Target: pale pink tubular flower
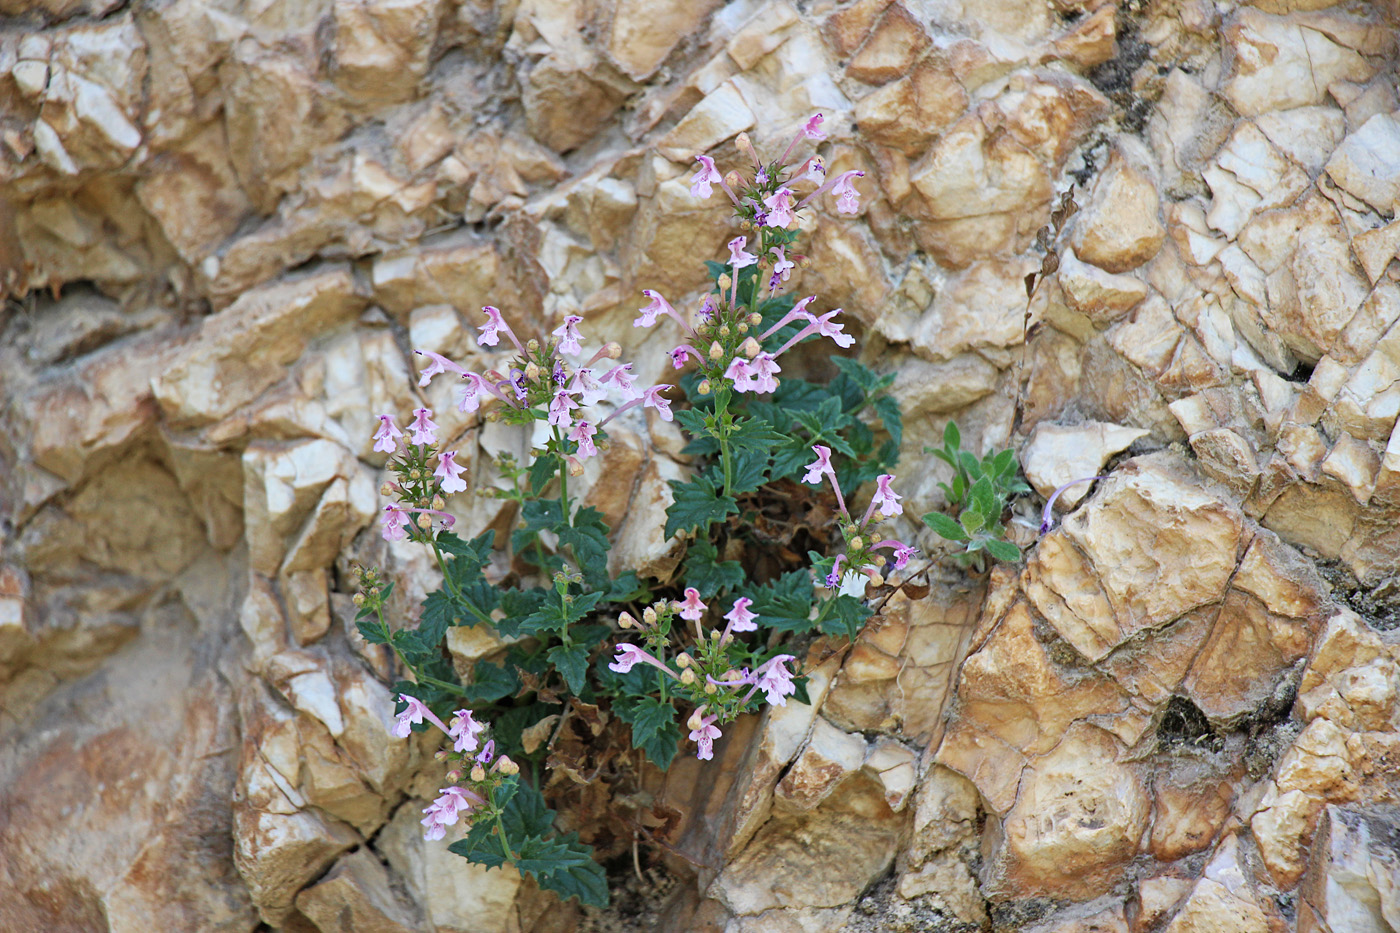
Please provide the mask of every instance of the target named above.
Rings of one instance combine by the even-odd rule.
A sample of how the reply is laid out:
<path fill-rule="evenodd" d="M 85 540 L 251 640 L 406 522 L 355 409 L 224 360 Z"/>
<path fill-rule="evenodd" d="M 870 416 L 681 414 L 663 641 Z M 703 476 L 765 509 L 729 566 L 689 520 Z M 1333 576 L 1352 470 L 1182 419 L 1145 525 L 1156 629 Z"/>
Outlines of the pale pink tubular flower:
<path fill-rule="evenodd" d="M 767 702 L 772 705 L 786 706 L 786 696 L 796 694 L 796 686 L 793 682 L 793 674 L 786 669 L 785 663 L 796 660 L 793 655 L 780 654 L 763 664 L 755 671 L 757 688 L 765 692 Z"/>
<path fill-rule="evenodd" d="M 754 391 L 759 394 L 775 392 L 779 386 L 775 375 L 781 370 L 773 355 L 765 352 L 757 355 L 750 363 L 750 367 L 754 375 Z"/>
<path fill-rule="evenodd" d="M 815 445 L 811 448 L 817 455 L 817 460 L 805 467 L 807 471 L 804 477 L 804 482 L 813 485 L 819 485 L 823 474 L 829 478 L 837 499 L 841 513 L 849 514 L 836 475 L 835 471 L 830 462 L 830 449 L 824 445 Z"/>
<path fill-rule="evenodd" d="M 482 310 L 488 315 L 488 323 L 479 327 L 480 333 L 477 343 L 482 346 L 494 346 L 499 343 L 499 332 L 504 332 L 515 346 L 520 353 L 525 354 L 524 348 L 510 327 L 504 321 L 499 310 L 492 306 L 484 306 Z"/>
<path fill-rule="evenodd" d="M 822 114 L 818 113 L 810 117 L 794 138 L 778 161 L 781 164 L 785 164 L 789 156 L 795 147 L 805 139 L 816 142 L 824 140 L 826 136 L 825 132 L 821 129 L 821 125 L 824 120 Z"/>
<path fill-rule="evenodd" d="M 384 506 L 382 522 L 382 535 L 386 541 L 403 540 L 406 536 L 405 526 L 408 521 L 408 513 L 419 513 L 437 516 L 442 520 L 444 527 L 451 527 L 455 522 L 455 517 L 445 512 L 429 508 L 418 508 L 406 507 L 391 504 Z"/>
<path fill-rule="evenodd" d="M 632 364 L 628 363 L 615 366 L 604 375 L 600 381 L 604 384 L 614 384 L 624 399 L 628 401 L 640 399 L 642 395 L 641 391 L 636 388 L 631 374 Z"/>
<path fill-rule="evenodd" d="M 793 321 L 802 320 L 812 321 L 813 317 L 806 309 L 808 305 L 816 299 L 816 295 L 810 295 L 797 302 L 792 309 L 788 312 L 776 323 L 761 334 L 760 339 L 765 340 Z"/>
<path fill-rule="evenodd" d="M 495 756 L 495 743 L 494 739 L 490 739 L 476 756 L 475 761 L 484 765 L 490 764 Z"/>
<path fill-rule="evenodd" d="M 753 265 L 757 262 L 757 256 L 747 252 L 744 248 L 747 242 L 747 236 L 740 236 L 729 241 L 728 246 L 730 253 L 730 263 L 734 268 L 736 272 L 740 269 Z"/>
<path fill-rule="evenodd" d="M 428 358 L 430 365 L 420 372 L 419 387 L 427 387 L 434 376 L 447 372 L 454 372 L 462 376 L 466 371 L 463 367 L 449 359 L 435 352 L 415 349 L 413 353 Z"/>
<path fill-rule="evenodd" d="M 577 325 L 584 319 L 580 316 L 576 315 L 566 315 L 563 325 L 551 332 L 553 336 L 560 338 L 558 346 L 559 352 L 571 356 L 578 356 L 582 351 L 580 342 L 581 338 Z"/>
<path fill-rule="evenodd" d="M 681 618 L 691 621 L 699 621 L 707 607 L 700 599 L 698 591 L 695 587 L 687 587 L 684 591 L 685 600 L 674 602 L 674 607 L 678 610 Z"/>
<path fill-rule="evenodd" d="M 745 632 L 757 630 L 757 625 L 753 620 L 758 617 L 747 608 L 752 604 L 751 598 L 741 597 L 736 599 L 731 610 L 723 617 L 729 622 L 725 632 Z"/>
<path fill-rule="evenodd" d="M 873 497 L 861 524 L 863 526 L 877 509 L 882 517 L 887 518 L 902 514 L 903 509 L 899 502 L 902 497 L 892 490 L 891 483 L 894 478 L 894 474 L 882 474 L 877 479 L 877 491 Z"/>
<path fill-rule="evenodd" d="M 894 567 L 896 571 L 904 569 L 910 559 L 918 553 L 917 549 L 896 539 L 887 539 L 871 545 L 872 549 L 888 548 L 893 550 L 895 559 Z"/>
<path fill-rule="evenodd" d="M 436 841 L 445 837 L 445 827 L 456 824 L 462 812 L 468 812 L 484 803 L 484 799 L 478 794 L 465 788 L 454 786 L 440 790 L 440 796 L 423 811 L 426 815 L 421 824 L 425 827 L 424 838 L 428 841 Z"/>
<path fill-rule="evenodd" d="M 703 364 L 704 360 L 703 356 L 692 346 L 688 344 L 681 344 L 669 352 L 672 362 L 673 368 L 678 370 L 684 368 L 687 355 L 694 357 L 699 362 Z"/>
<path fill-rule="evenodd" d="M 820 187 L 825 181 L 826 174 L 824 161 L 818 156 L 814 156 L 798 168 L 797 178 L 809 181 Z"/>
<path fill-rule="evenodd" d="M 569 388 L 571 392 L 577 392 L 581 394 L 581 403 L 585 406 L 595 405 L 607 396 L 607 387 L 597 378 L 592 370 L 587 368 L 583 368 L 576 371 Z"/>
<path fill-rule="evenodd" d="M 691 196 L 701 199 L 708 199 L 712 193 L 712 184 L 722 182 L 722 176 L 717 170 L 713 159 L 703 155 L 697 155 L 695 160 L 702 165 L 692 180 L 690 190 Z"/>
<path fill-rule="evenodd" d="M 769 250 L 775 258 L 774 264 L 769 283 L 770 293 L 776 293 L 780 284 L 789 280 L 791 270 L 795 267 L 795 263 L 787 259 L 783 247 L 774 247 Z"/>
<path fill-rule="evenodd" d="M 809 323 L 783 345 L 774 355 L 780 355 L 812 334 L 829 337 L 840 347 L 847 348 L 854 344 L 854 338 L 843 331 L 843 325 L 834 323 L 832 319 L 843 310 L 838 308 L 819 317 L 814 316 L 809 313 L 805 315 Z"/>
<path fill-rule="evenodd" d="M 831 570 L 826 577 L 824 581 L 825 588 L 834 589 L 838 588 L 842 585 L 843 575 L 841 571 L 841 565 L 846 559 L 846 555 L 843 554 L 836 557 Z"/>
<path fill-rule="evenodd" d="M 580 420 L 568 436 L 568 440 L 575 441 L 578 445 L 577 455 L 580 461 L 597 455 L 597 449 L 592 438 L 596 433 L 597 429 L 584 420 Z"/>
<path fill-rule="evenodd" d="M 462 709 L 455 711 L 448 733 L 454 740 L 454 750 L 460 753 L 465 753 L 475 751 L 479 745 L 478 735 L 486 728 L 486 724 L 475 722 L 471 710 Z"/>
<path fill-rule="evenodd" d="M 390 731 L 393 736 L 399 738 L 407 738 L 412 730 L 412 726 L 426 721 L 430 722 L 447 734 L 448 728 L 428 707 L 416 698 L 406 694 L 399 694 L 398 698 L 406 704 L 406 708 L 398 714 Z"/>
<path fill-rule="evenodd" d="M 573 423 L 570 411 L 579 407 L 568 390 L 560 389 L 555 394 L 549 408 L 548 423 L 553 426 L 568 429 Z"/>
<path fill-rule="evenodd" d="M 373 436 L 375 442 L 373 450 L 390 454 L 396 453 L 397 448 L 396 440 L 403 436 L 402 432 L 394 425 L 392 415 L 385 414 L 378 416 L 380 425 Z"/>
<path fill-rule="evenodd" d="M 609 669 L 617 673 L 627 674 L 637 663 L 644 663 L 657 668 L 675 679 L 679 679 L 678 675 L 668 666 L 646 651 L 632 644 L 623 643 L 616 646 L 616 655 L 614 661 L 608 665 Z"/>
<path fill-rule="evenodd" d="M 733 358 L 723 376 L 731 381 L 735 392 L 741 393 L 755 391 L 755 374 L 750 365 L 748 360 L 741 356 Z"/>
<path fill-rule="evenodd" d="M 410 441 L 416 445 L 432 445 L 436 443 L 436 435 L 437 425 L 431 421 L 431 410 L 427 408 L 419 408 L 414 410 L 415 418 L 409 427 L 412 434 Z"/>
<path fill-rule="evenodd" d="M 458 406 L 459 411 L 468 413 L 477 411 L 481 403 L 481 396 L 483 392 L 488 392 L 498 398 L 503 402 L 514 407 L 514 403 L 508 398 L 488 380 L 473 372 L 467 371 L 461 377 L 463 381 L 462 394 Z"/>
<path fill-rule="evenodd" d="M 837 208 L 839 213 L 856 214 L 859 210 L 859 193 L 852 182 L 854 177 L 864 177 L 864 172 L 857 170 L 842 173 L 831 188 L 831 193 L 837 197 Z"/>
<path fill-rule="evenodd" d="M 654 325 L 658 314 L 664 313 L 676 320 L 685 330 L 690 331 L 689 327 L 681 316 L 659 292 L 649 289 L 644 289 L 643 294 L 650 300 L 649 304 L 638 311 L 640 315 L 633 323 L 633 327 L 649 327 Z"/>
<path fill-rule="evenodd" d="M 1052 530 L 1055 524 L 1053 510 L 1054 503 L 1063 492 L 1075 485 L 1107 478 L 1106 474 L 1075 479 L 1056 488 L 1046 503 L 1043 511 L 1042 522 L 1038 531 L 1042 536 Z"/>
<path fill-rule="evenodd" d="M 433 475 L 439 479 L 439 484 L 443 493 L 450 494 L 465 491 L 467 484 L 461 477 L 464 468 L 454 462 L 456 451 L 447 451 L 439 454 L 439 461 Z"/>
<path fill-rule="evenodd" d="M 690 731 L 689 738 L 697 743 L 697 759 L 702 760 L 713 760 L 713 743 L 722 736 L 721 730 L 715 725 L 717 717 L 712 715 L 702 718 L 700 728 Z"/>
<path fill-rule="evenodd" d="M 763 203 L 768 209 L 765 226 L 787 229 L 796 219 L 793 211 L 794 205 L 791 189 L 785 187 L 780 187 L 775 193 L 763 199 Z"/>
<path fill-rule="evenodd" d="M 648 388 L 643 394 L 642 399 L 644 406 L 653 408 L 657 410 L 659 417 L 668 422 L 673 420 L 673 415 L 670 408 L 670 401 L 660 395 L 663 392 L 673 387 L 669 383 Z"/>

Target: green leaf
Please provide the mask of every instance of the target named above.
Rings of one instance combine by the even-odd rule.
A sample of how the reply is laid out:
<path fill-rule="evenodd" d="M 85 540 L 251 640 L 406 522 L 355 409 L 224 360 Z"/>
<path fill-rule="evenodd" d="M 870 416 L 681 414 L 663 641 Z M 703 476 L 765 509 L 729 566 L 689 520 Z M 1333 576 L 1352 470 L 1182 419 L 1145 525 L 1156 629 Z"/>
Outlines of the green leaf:
<path fill-rule="evenodd" d="M 560 631 L 585 617 L 602 599 L 604 593 L 602 590 L 573 595 L 567 604 L 561 605 L 558 598 L 546 599 L 539 608 L 519 622 L 518 633 L 524 635 L 534 635 L 548 631 Z"/>
<path fill-rule="evenodd" d="M 923 515 L 922 520 L 939 535 L 946 539 L 956 541 L 966 541 L 968 536 L 959 523 L 944 513 L 933 511 Z"/>
<path fill-rule="evenodd" d="M 606 588 L 608 583 L 607 568 L 607 558 L 609 546 L 607 525 L 603 522 L 601 513 L 591 507 L 582 507 L 575 515 L 572 524 L 557 528 L 560 542 L 571 546 L 579 567 L 589 585 L 596 588 Z"/>
<path fill-rule="evenodd" d="M 754 590 L 752 610 L 757 614 L 759 623 L 780 631 L 805 632 L 811 629 L 810 615 L 813 597 L 812 579 L 807 570 L 794 570 Z"/>
<path fill-rule="evenodd" d="M 547 654 L 548 659 L 564 678 L 570 691 L 576 694 L 583 690 L 588 666 L 588 650 L 586 646 L 576 645 L 569 647 L 559 645 L 550 649 Z"/>
<path fill-rule="evenodd" d="M 890 436 L 897 449 L 902 443 L 903 417 L 898 402 L 894 397 L 887 395 L 881 395 L 874 400 L 873 407 L 876 413 L 880 418 L 885 429 Z M 895 464 L 890 462 L 889 467 Z"/>
<path fill-rule="evenodd" d="M 465 685 L 466 693 L 465 700 L 469 703 L 480 703 L 493 702 L 516 693 L 520 686 L 519 680 L 514 671 L 496 663 L 480 660 L 474 665 L 470 682 Z"/>
<path fill-rule="evenodd" d="M 1014 544 L 1008 541 L 989 539 L 985 543 L 986 550 L 993 558 L 1006 563 L 1017 563 L 1021 557 L 1020 549 Z"/>
<path fill-rule="evenodd" d="M 976 510 L 982 514 L 984 525 L 989 525 L 1000 515 L 1001 506 L 997 499 L 992 482 L 988 477 L 984 476 L 976 481 L 969 492 L 969 499 Z"/>
<path fill-rule="evenodd" d="M 356 628 L 370 645 L 386 644 L 382 628 L 377 619 L 362 619 L 356 621 Z"/>
<path fill-rule="evenodd" d="M 770 457 L 769 449 L 744 449 L 735 451 L 732 460 L 730 493 L 741 494 L 757 490 L 766 483 Z M 719 470 L 718 477 L 722 478 L 722 466 L 716 465 L 715 469 Z"/>
<path fill-rule="evenodd" d="M 1007 449 L 996 454 L 992 459 L 992 469 L 994 476 L 999 478 L 1007 475 L 1015 466 L 1015 452 L 1011 449 Z"/>
<path fill-rule="evenodd" d="M 961 441 L 960 432 L 955 422 L 949 421 L 945 427 L 943 436 L 946 447 L 955 451 L 961 449 Z"/>
<path fill-rule="evenodd" d="M 577 897 L 582 904 L 603 907 L 609 903 L 609 892 L 605 871 L 593 858 L 593 848 L 578 841 L 577 833 L 569 833 L 549 839 L 534 837 L 524 840 L 518 851 L 517 869 L 534 877 L 541 888 L 555 892 L 563 899 Z"/>
<path fill-rule="evenodd" d="M 846 635 L 851 641 L 855 640 L 862 626 L 872 614 L 872 610 L 862 600 L 852 596 L 843 594 L 834 596 L 833 611 L 823 623 L 821 629 L 824 635 Z"/>
<path fill-rule="evenodd" d="M 537 586 L 526 590 L 508 590 L 503 592 L 501 598 L 501 607 L 505 616 L 495 623 L 498 632 L 508 638 L 520 637 L 522 622 L 542 607 L 547 599 L 554 597 L 554 592 Z"/>
<path fill-rule="evenodd" d="M 737 502 L 732 496 L 720 495 L 713 482 L 705 475 L 697 475 L 688 482 L 670 481 L 675 501 L 667 509 L 667 520 L 664 532 L 667 539 L 680 532 L 686 532 L 698 529 L 705 530 L 713 523 L 738 512 Z"/>
<path fill-rule="evenodd" d="M 471 541 L 466 541 L 450 531 L 439 532 L 436 539 L 438 546 L 444 553 L 453 555 L 454 561 L 451 565 L 455 569 L 459 566 L 456 562 L 478 569 L 484 566 L 489 562 L 496 532 L 488 530 Z"/>
<path fill-rule="evenodd" d="M 702 600 L 708 600 L 743 583 L 745 579 L 743 568 L 737 561 L 720 561 L 715 544 L 706 539 L 694 542 L 686 553 L 684 578 L 686 585 L 696 588 Z"/>
<path fill-rule="evenodd" d="M 968 537 L 976 536 L 986 525 L 985 516 L 974 507 L 965 508 L 959 515 L 958 522 Z"/>
<path fill-rule="evenodd" d="M 631 726 L 633 747 L 642 749 L 650 760 L 664 770 L 668 768 L 679 747 L 681 732 L 675 721 L 676 711 L 672 704 L 650 696 L 620 699 L 613 708 L 620 718 Z"/>
<path fill-rule="evenodd" d="M 882 378 L 857 360 L 853 358 L 833 356 L 831 360 L 841 372 L 868 394 L 881 388 Z"/>

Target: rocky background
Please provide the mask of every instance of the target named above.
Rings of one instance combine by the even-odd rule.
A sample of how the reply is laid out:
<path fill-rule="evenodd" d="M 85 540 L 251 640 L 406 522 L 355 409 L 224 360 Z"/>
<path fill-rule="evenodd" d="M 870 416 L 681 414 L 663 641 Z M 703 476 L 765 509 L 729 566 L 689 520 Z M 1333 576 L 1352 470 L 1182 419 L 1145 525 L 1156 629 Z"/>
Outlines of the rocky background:
<path fill-rule="evenodd" d="M 3 383 L 0 617 L 0 927 L 7 931 L 540 931 L 647 929 L 714 931 L 1028 930 L 1037 933 L 1378 933 L 1400 929 L 1400 430 L 1400 134 L 1394 1 L 1018 0 L 0 0 L 0 379 Z M 687 194 L 695 152 L 734 165 L 736 132 L 776 152 L 811 111 L 828 115 L 830 169 L 864 168 L 860 218 L 819 217 L 801 290 L 857 319 L 862 358 L 893 373 L 909 426 L 898 473 L 912 515 L 941 505 L 940 468 L 921 451 L 954 418 L 973 450 L 1014 444 L 1037 491 L 1102 471 L 1112 477 L 1060 497 L 1075 512 L 1037 544 L 1038 497 L 1015 526 L 1028 560 L 977 579 L 935 563 L 891 595 L 854 647 L 813 646 L 812 707 L 794 705 L 733 731 L 713 765 L 686 758 L 652 791 L 681 821 L 616 862 L 615 908 L 587 914 L 421 841 L 417 812 L 439 784 L 430 748 L 389 738 L 391 665 L 354 635 L 347 568 L 356 559 L 387 564 L 410 596 L 434 585 L 421 553 L 385 544 L 372 526 L 383 459 L 369 449 L 373 415 L 417 403 L 410 346 L 485 363 L 467 328 L 491 302 L 528 332 L 578 312 L 594 340 L 615 339 L 654 378 L 675 335 L 630 327 L 644 286 L 681 300 L 731 233 L 723 208 Z M 636 422 L 616 440 L 587 495 L 616 530 L 616 561 L 665 576 L 679 553 L 658 531 L 670 479 L 686 469 L 672 425 Z M 440 383 L 424 396 L 450 433 L 476 438 L 472 471 L 489 484 L 489 454 L 524 448 L 514 432 L 457 415 Z M 495 647 L 482 633 L 457 629 L 451 646 L 464 665 Z M 1080 207 L 1057 236 L 1034 240 L 1066 190 Z M 469 532 L 509 519 L 482 500 L 458 505 Z M 1024 277 L 1045 265 L 1028 333 Z"/>

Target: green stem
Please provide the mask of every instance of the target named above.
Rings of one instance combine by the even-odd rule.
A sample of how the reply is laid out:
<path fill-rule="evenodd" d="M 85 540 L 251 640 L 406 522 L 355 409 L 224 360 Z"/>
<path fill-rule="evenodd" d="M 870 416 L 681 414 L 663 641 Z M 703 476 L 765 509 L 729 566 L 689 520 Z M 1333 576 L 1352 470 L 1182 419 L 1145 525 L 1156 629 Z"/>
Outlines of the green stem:
<path fill-rule="evenodd" d="M 435 539 L 430 537 L 430 542 L 432 546 L 438 566 L 443 576 L 444 581 L 456 604 L 464 608 L 482 624 L 491 624 L 491 618 L 471 602 L 464 597 L 447 568 L 443 554 Z"/>
<path fill-rule="evenodd" d="M 421 673 L 405 656 L 398 647 L 393 643 L 389 627 L 382 613 L 382 607 L 376 607 L 376 613 L 384 640 L 389 646 L 405 669 L 413 675 L 415 682 L 436 686 L 460 696 L 466 696 L 467 692 L 462 686 L 437 679 Z"/>
<path fill-rule="evenodd" d="M 729 495 L 732 484 L 732 461 L 728 438 L 728 414 L 729 392 L 722 388 L 716 392 L 715 405 L 715 426 L 714 433 L 720 447 L 723 477 L 723 484 L 722 495 Z"/>
<path fill-rule="evenodd" d="M 564 450 L 563 439 L 557 426 L 553 426 L 552 431 L 559 464 L 559 476 L 561 495 L 561 504 L 563 515 L 563 520 L 567 526 L 571 523 L 568 490 L 568 470 L 567 457 Z"/>
<path fill-rule="evenodd" d="M 509 844 L 505 829 L 501 818 L 502 812 L 501 808 L 496 805 L 495 789 L 488 789 L 488 797 L 494 813 L 495 830 L 500 841 L 503 853 L 507 861 L 515 862 L 516 858 Z"/>

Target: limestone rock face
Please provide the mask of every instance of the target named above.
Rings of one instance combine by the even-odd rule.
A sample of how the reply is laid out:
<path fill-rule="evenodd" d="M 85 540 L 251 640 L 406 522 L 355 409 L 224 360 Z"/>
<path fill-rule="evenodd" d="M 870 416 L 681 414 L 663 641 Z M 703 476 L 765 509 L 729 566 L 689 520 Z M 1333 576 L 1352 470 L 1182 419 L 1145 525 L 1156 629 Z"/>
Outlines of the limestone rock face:
<path fill-rule="evenodd" d="M 578 314 L 593 348 L 617 341 L 645 385 L 667 377 L 678 327 L 632 328 L 644 287 L 693 306 L 708 286 L 701 265 L 736 234 L 723 199 L 690 196 L 696 154 L 739 166 L 738 133 L 775 157 L 819 111 L 827 173 L 861 170 L 859 212 L 840 216 L 823 196 L 800 214 L 812 248 L 790 285 L 847 314 L 861 359 L 889 375 L 904 415 L 898 533 L 926 555 L 871 597 L 872 618 L 851 643 L 820 638 L 805 649 L 809 699 L 734 723 L 712 762 L 683 759 L 630 800 L 673 821 L 637 830 L 637 864 L 671 887 L 650 909 L 660 929 L 754 933 L 915 928 L 1048 933 L 1302 933 L 1400 930 L 1396 803 L 1400 798 L 1400 609 L 1400 129 L 1395 5 L 1297 0 L 1173 3 L 887 0 L 318 0 L 307 2 L 0 0 L 16 27 L 0 32 L 0 923 L 4 930 L 554 933 L 623 921 L 559 903 L 516 874 L 475 868 L 421 836 L 421 811 L 444 777 L 430 742 L 389 736 L 397 662 L 354 629 L 353 565 L 382 565 L 398 580 L 390 612 L 410 624 L 440 577 L 431 557 L 377 534 L 385 459 L 371 441 L 378 413 L 430 406 L 472 486 L 508 490 L 498 457 L 524 458 L 542 437 L 459 409 L 456 385 L 417 383 L 427 349 L 483 371 L 508 366 L 508 353 L 472 339 L 488 303 L 534 334 Z M 570 487 L 611 526 L 610 567 L 668 584 L 683 566 L 685 544 L 661 533 L 672 486 L 695 467 L 675 424 L 638 409 L 609 424 L 611 446 Z M 924 453 L 952 420 L 975 454 L 1013 446 L 1033 490 L 1004 516 L 1024 560 L 973 576 L 944 561 L 916 517 L 944 505 L 948 472 Z M 510 533 L 515 506 L 497 498 L 454 496 L 446 507 L 465 534 Z M 505 645 L 481 625 L 451 630 L 450 659 L 465 674 Z M 785 356 L 784 375 L 826 378 L 827 360 Z"/>

